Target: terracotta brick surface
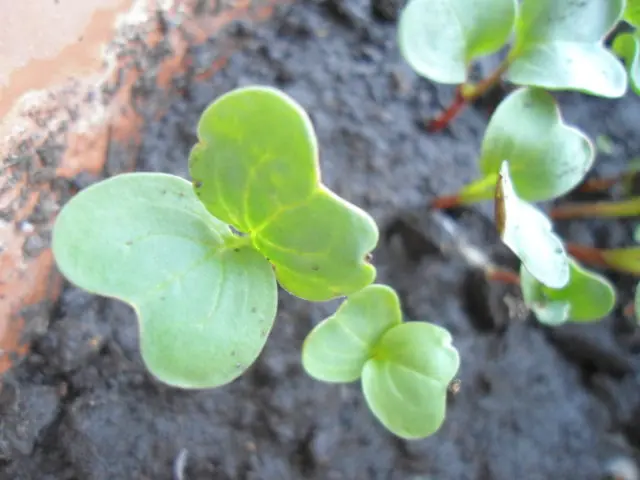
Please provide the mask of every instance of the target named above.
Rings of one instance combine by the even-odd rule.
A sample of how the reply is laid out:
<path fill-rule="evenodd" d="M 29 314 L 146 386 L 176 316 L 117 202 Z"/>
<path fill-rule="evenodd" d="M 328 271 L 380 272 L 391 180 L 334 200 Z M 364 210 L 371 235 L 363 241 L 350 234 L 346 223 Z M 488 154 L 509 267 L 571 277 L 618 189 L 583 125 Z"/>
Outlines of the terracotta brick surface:
<path fill-rule="evenodd" d="M 121 53 L 131 48 L 123 38 L 142 38 L 147 50 L 132 55 L 147 55 L 159 41 L 170 48 L 170 54 L 158 60 L 154 79 L 157 87 L 170 89 L 174 76 L 188 67 L 187 51 L 190 45 L 203 41 L 230 21 L 240 18 L 260 20 L 269 17 L 274 5 L 289 0 L 220 0 L 220 5 L 213 0 L 208 14 L 201 17 L 191 14 L 196 2 L 186 0 L 167 2 L 119 0 L 32 0 L 26 2 L 0 1 L 0 9 L 9 28 L 0 32 L 0 257 L 0 375 L 28 351 L 29 332 L 37 328 L 59 293 L 62 282 L 56 270 L 48 242 L 55 215 L 68 194 L 56 181 L 62 178 L 72 178 L 81 172 L 101 174 L 113 145 L 120 145 L 126 154 L 120 169 L 133 169 L 144 119 L 133 105 L 132 90 L 141 73 L 124 66 L 129 57 Z M 223 66 L 227 54 L 238 46 L 223 43 L 212 66 L 198 75 L 204 79 Z M 158 19 L 158 12 L 180 19 L 181 29 L 167 32 Z M 163 105 L 158 105 L 154 113 L 161 115 Z"/>

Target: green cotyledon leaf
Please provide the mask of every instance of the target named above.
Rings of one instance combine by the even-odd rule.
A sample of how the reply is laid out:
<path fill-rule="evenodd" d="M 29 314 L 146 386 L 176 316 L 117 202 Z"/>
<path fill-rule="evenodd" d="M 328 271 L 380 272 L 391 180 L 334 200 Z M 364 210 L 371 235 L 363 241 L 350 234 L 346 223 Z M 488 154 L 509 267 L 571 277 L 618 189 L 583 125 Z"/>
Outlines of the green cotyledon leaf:
<path fill-rule="evenodd" d="M 605 36 L 612 30 L 622 17 L 625 0 L 523 0 L 515 30 L 516 38 L 509 56 L 509 67 L 505 75 L 508 80 L 519 85 L 534 86 L 551 90 L 574 90 L 609 98 L 618 98 L 624 95 L 627 88 L 627 78 L 623 66 L 603 44 Z"/>
<path fill-rule="evenodd" d="M 631 24 L 636 28 L 640 28 L 640 0 L 626 0 L 626 5 L 624 13 L 624 20 Z"/>
<path fill-rule="evenodd" d="M 475 58 L 496 52 L 506 43 L 513 29 L 517 10 L 517 0 L 410 0 L 401 13 L 398 28 L 398 39 L 402 55 L 415 71 L 425 77 L 440 83 L 460 84 L 466 81 L 470 63 Z"/>
<path fill-rule="evenodd" d="M 614 52 L 624 60 L 626 64 L 630 83 L 633 90 L 636 95 L 640 95 L 640 34 L 637 30 L 632 33 L 620 33 L 615 39 L 612 46 Z"/>
<path fill-rule="evenodd" d="M 535 279 L 526 268 L 522 267 L 520 272 L 521 284 L 524 300 L 527 307 L 531 308 L 540 322 L 549 325 L 559 325 L 568 321 L 581 322 L 587 322 L 599 320 L 611 312 L 615 304 L 616 297 L 614 288 L 610 282 L 602 276 L 581 267 L 574 259 L 570 258 L 570 278 L 566 286 L 560 289 L 554 289 L 547 287 Z"/>
<path fill-rule="evenodd" d="M 402 319 L 399 300 L 395 292 L 385 285 L 369 285 L 362 290 L 351 295 L 341 305 L 335 313 L 316 326 L 305 340 L 302 351 L 302 363 L 308 374 L 319 380 L 327 382 L 351 382 L 360 378 L 363 367 L 373 354 L 376 345 L 383 333 L 392 327 L 401 323 Z"/>
<path fill-rule="evenodd" d="M 448 331 L 434 324 L 423 322 L 406 322 L 389 329 L 377 343 L 373 357 L 365 364 L 362 373 L 362 388 L 369 407 L 382 424 L 397 436 L 407 439 L 418 439 L 433 435 L 441 426 L 445 418 L 448 387 L 459 369 L 459 354 L 451 344 L 452 338 Z"/>
<path fill-rule="evenodd" d="M 198 126 L 199 143 L 192 149 L 189 165 L 196 194 L 212 214 L 247 235 L 253 244 L 274 266 L 279 283 L 292 294 L 309 301 L 324 301 L 356 292 L 372 282 L 376 272 L 366 258 L 377 243 L 379 234 L 376 224 L 367 213 L 333 193 L 320 180 L 317 140 L 311 121 L 302 107 L 288 95 L 270 87 L 251 86 L 236 89 L 218 98 L 203 113 Z"/>
<path fill-rule="evenodd" d="M 579 184 L 593 164 L 595 153 L 594 145 L 585 134 L 564 122 L 555 100 L 549 93 L 537 88 L 520 88 L 512 93 L 502 101 L 491 118 L 483 140 L 480 167 L 485 177 L 494 178 L 499 171 L 504 160 L 508 158 L 511 179 L 520 197 L 527 201 L 540 201 L 551 200 L 567 193 Z"/>
<path fill-rule="evenodd" d="M 447 389 L 459 367 L 459 355 L 451 343 L 451 336 L 443 327 L 424 322 L 403 322 L 399 299 L 396 292 L 388 286 L 373 284 L 348 297 L 334 314 L 315 327 L 304 342 L 302 358 L 304 368 L 313 377 L 325 382 L 351 382 L 360 378 L 365 398 L 372 412 L 385 427 L 397 436 L 408 439 L 423 438 L 433 434 L 440 428 L 445 416 Z"/>
<path fill-rule="evenodd" d="M 138 316 L 142 357 L 149 371 L 164 383 L 183 388 L 211 388 L 230 383 L 253 363 L 263 348 L 274 321 L 277 303 L 277 288 L 275 276 L 269 263 L 248 241 L 233 234 L 228 226 L 210 215 L 195 195 L 189 182 L 178 177 L 157 173 L 132 173 L 117 176 L 90 186 L 73 197 L 63 208 L 54 226 L 52 246 L 57 265 L 70 282 L 92 293 L 121 300 L 131 305 Z"/>

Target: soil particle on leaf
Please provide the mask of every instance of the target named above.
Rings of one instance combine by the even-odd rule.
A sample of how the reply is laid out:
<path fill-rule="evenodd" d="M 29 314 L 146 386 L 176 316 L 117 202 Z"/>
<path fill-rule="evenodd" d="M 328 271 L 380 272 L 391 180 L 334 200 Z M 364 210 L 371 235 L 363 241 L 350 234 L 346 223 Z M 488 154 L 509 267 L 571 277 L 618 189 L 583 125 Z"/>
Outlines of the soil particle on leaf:
<path fill-rule="evenodd" d="M 604 344 L 630 373 L 620 376 L 602 366 L 591 377 L 606 378 L 606 392 L 630 399 L 612 422 L 612 406 L 585 380 L 585 367 L 532 321 L 512 318 L 506 299 L 511 292 L 471 282 L 477 303 L 466 303 L 465 280 L 469 274 L 469 262 L 451 252 L 436 226 L 410 234 L 408 244 L 383 236 L 374 254 L 379 283 L 388 283 L 400 292 L 407 320 L 425 320 L 448 327 L 460 352 L 459 391 L 450 398 L 447 417 L 439 433 L 427 440 L 407 442 L 390 435 L 369 412 L 358 384 L 333 385 L 316 382 L 303 373 L 299 351 L 307 332 L 341 303 L 314 304 L 300 301 L 281 291 L 277 321 L 261 357 L 239 380 L 213 391 L 181 391 L 160 384 L 146 372 L 139 351 L 137 325 L 133 309 L 117 301 L 99 299 L 68 286 L 26 361 L 14 374 L 26 420 L 14 420 L 7 432 L 28 424 L 24 443 L 8 444 L 0 471 L 0 479 L 174 479 L 177 459 L 185 457 L 181 470 L 184 479 L 400 479 L 433 477 L 444 480 L 601 479 L 609 459 L 627 447 L 604 448 L 612 431 L 638 448 L 636 413 L 638 398 L 631 399 L 640 366 L 638 358 L 612 331 L 614 321 L 595 325 L 591 342 Z M 432 196 L 452 193 L 478 175 L 477 159 L 488 113 L 482 106 L 467 108 L 445 133 L 426 134 L 417 120 L 436 113 L 454 90 L 419 79 L 399 57 L 395 23 L 378 22 L 372 15 L 385 1 L 301 1 L 287 8 L 261 26 L 245 25 L 244 46 L 210 82 L 196 82 L 188 74 L 170 101 L 156 93 L 168 108 L 161 119 L 149 118 L 138 157 L 140 170 L 169 172 L 188 178 L 187 156 L 196 139 L 197 118 L 211 101 L 237 86 L 255 84 L 278 85 L 309 111 L 318 134 L 323 181 L 340 195 L 370 212 L 381 226 L 393 225 L 408 212 L 424 211 Z M 632 128 L 640 117 L 640 102 L 631 98 L 606 104 L 585 96 L 559 95 L 565 116 L 592 135 L 605 133 L 623 146 L 598 167 L 599 173 L 623 166 L 640 141 Z M 491 226 L 491 205 L 480 205 L 447 217 L 480 249 L 492 257 L 497 240 Z M 596 242 L 595 224 L 569 222 L 559 227 L 573 241 Z M 622 242 L 629 234 L 627 225 L 609 222 L 620 234 L 600 235 L 598 243 Z M 128 167 L 118 160 L 126 146 L 111 150 L 110 175 Z M 153 88 L 140 84 L 141 105 L 154 100 Z M 212 51 L 193 49 L 192 54 L 211 58 Z M 68 387 L 65 396 L 54 396 L 62 383 Z M 149 57 L 167 54 L 151 49 Z"/>

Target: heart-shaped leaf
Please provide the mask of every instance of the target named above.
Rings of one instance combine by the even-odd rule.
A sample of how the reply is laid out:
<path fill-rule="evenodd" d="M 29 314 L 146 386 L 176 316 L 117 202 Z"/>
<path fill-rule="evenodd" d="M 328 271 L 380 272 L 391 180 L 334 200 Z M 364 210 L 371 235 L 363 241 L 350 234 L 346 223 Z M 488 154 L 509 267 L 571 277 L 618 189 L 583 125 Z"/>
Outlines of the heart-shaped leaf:
<path fill-rule="evenodd" d="M 560 289 L 552 289 L 543 285 L 532 276 L 526 268 L 521 267 L 521 286 L 525 303 L 534 313 L 540 322 L 549 325 L 559 325 L 568 321 L 587 322 L 599 320 L 611 312 L 615 304 L 616 297 L 614 288 L 608 280 L 602 276 L 584 269 L 573 259 L 570 259 L 570 279 L 566 286 Z"/>
<path fill-rule="evenodd" d="M 336 313 L 315 327 L 305 341 L 302 354 L 304 367 L 309 374 L 326 382 L 350 382 L 362 377 L 362 386 L 365 397 L 372 411 L 385 427 L 398 436 L 405 438 L 419 438 L 431 435 L 439 428 L 444 420 L 447 388 L 459 368 L 459 354 L 451 344 L 451 336 L 447 331 L 436 325 L 420 322 L 401 323 L 401 311 L 398 296 L 391 288 L 381 285 L 370 285 L 345 300 Z"/>
<path fill-rule="evenodd" d="M 569 260 L 562 242 L 554 232 L 550 220 L 539 210 L 534 206 L 524 201 L 517 196 L 512 184 L 509 171 L 509 164 L 506 160 L 502 165 L 496 189 L 495 206 L 496 225 L 503 242 L 516 254 L 530 274 L 540 282 L 550 288 L 560 289 L 566 286 L 569 281 L 570 275 Z"/>
<path fill-rule="evenodd" d="M 401 311 L 398 297 L 391 288 L 381 285 L 371 285 L 350 296 L 338 309 L 334 314 L 316 326 L 305 340 L 302 351 L 302 364 L 309 375 L 321 381 L 330 382 L 351 382 L 359 379 L 365 363 L 372 357 L 375 347 L 383 333 L 392 327 L 401 323 Z"/>
<path fill-rule="evenodd" d="M 626 0 L 626 7 L 624 13 L 624 20 L 632 25 L 637 28 L 640 28 L 640 0 Z"/>
<path fill-rule="evenodd" d="M 273 88 L 253 86 L 240 88 L 222 96 L 210 105 L 202 116 L 198 128 L 199 143 L 192 150 L 189 161 L 196 194 L 212 214 L 248 235 L 256 248 L 274 265 L 279 283 L 292 294 L 310 301 L 324 301 L 355 292 L 374 281 L 376 270 L 365 258 L 378 242 L 378 229 L 372 218 L 365 212 L 334 194 L 320 183 L 317 140 L 310 119 L 300 105 L 283 93 Z"/>
<path fill-rule="evenodd" d="M 523 0 L 516 28 L 516 40 L 509 56 L 510 64 L 506 74 L 507 79 L 518 85 L 528 85 L 557 90 L 576 90 L 603 97 L 614 98 L 623 96 L 627 87 L 627 81 L 623 66 L 603 45 L 603 39 L 621 19 L 625 2 L 620 0 Z"/>
<path fill-rule="evenodd" d="M 451 346 L 451 335 L 445 330 L 437 325 L 421 322 L 409 322 L 393 327 L 384 334 L 376 346 L 374 355 L 365 365 L 362 372 L 362 385 L 364 394 L 371 410 L 384 426 L 398 436 L 408 439 L 424 438 L 435 433 L 444 421 L 446 405 L 447 389 L 459 369 L 459 356 L 457 350 Z"/>
<path fill-rule="evenodd" d="M 165 383 L 182 388 L 210 388 L 231 382 L 253 363 L 264 346 L 275 317 L 277 302 L 277 286 L 271 266 L 247 240 L 233 234 L 228 226 L 211 216 L 197 199 L 189 182 L 175 176 L 152 173 L 133 173 L 114 177 L 83 190 L 66 204 L 56 221 L 52 242 L 55 258 L 62 273 L 74 284 L 93 293 L 122 300 L 130 304 L 138 314 L 142 358 L 150 372 Z"/>
<path fill-rule="evenodd" d="M 474 58 L 493 53 L 500 49 L 507 41 L 513 29 L 517 8 L 517 0 L 411 0 L 400 14 L 398 36 L 400 49 L 405 59 L 417 73 L 436 82 L 451 84 L 459 84 L 465 82 L 469 65 Z"/>
<path fill-rule="evenodd" d="M 533 202 L 554 199 L 569 192 L 581 182 L 594 161 L 595 150 L 589 139 L 579 130 L 564 123 L 556 103 L 552 96 L 548 93 L 536 88 L 521 88 L 512 93 L 502 101 L 491 118 L 483 140 L 480 167 L 484 177 L 493 179 L 499 171 L 504 160 L 508 158 L 512 182 L 522 199 Z"/>
<path fill-rule="evenodd" d="M 636 31 L 633 33 L 622 33 L 617 36 L 613 43 L 613 49 L 617 55 L 624 59 L 626 65 L 631 86 L 634 92 L 638 95 L 640 95 L 640 32 Z"/>

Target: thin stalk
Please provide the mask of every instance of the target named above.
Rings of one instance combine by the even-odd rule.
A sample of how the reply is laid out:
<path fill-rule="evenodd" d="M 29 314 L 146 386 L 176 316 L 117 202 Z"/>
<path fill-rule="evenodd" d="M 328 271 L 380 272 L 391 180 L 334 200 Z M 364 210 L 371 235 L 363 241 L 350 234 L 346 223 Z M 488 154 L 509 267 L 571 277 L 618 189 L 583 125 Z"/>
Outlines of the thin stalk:
<path fill-rule="evenodd" d="M 605 178 L 601 178 L 586 180 L 578 189 L 578 191 L 585 193 L 601 192 L 607 190 L 623 179 L 623 177 L 609 177 Z"/>
<path fill-rule="evenodd" d="M 567 252 L 577 260 L 583 263 L 589 264 L 596 267 L 603 268 L 608 268 L 609 266 L 604 255 L 604 251 L 596 248 L 573 243 L 567 243 L 566 246 Z"/>
<path fill-rule="evenodd" d="M 430 202 L 430 209 L 437 210 L 444 210 L 449 209 L 463 205 L 468 205 L 494 198 L 496 186 L 498 179 L 498 175 L 488 175 L 466 185 L 456 194 L 437 197 Z"/>
<path fill-rule="evenodd" d="M 633 317 L 636 315 L 635 308 L 635 302 L 633 301 L 626 305 L 626 306 L 623 311 L 623 314 L 627 317 Z"/>
<path fill-rule="evenodd" d="M 607 217 L 632 217 L 640 215 L 640 197 L 635 197 L 627 200 L 610 202 L 570 203 L 553 208 L 550 212 L 549 216 L 554 220 L 580 218 Z"/>
<path fill-rule="evenodd" d="M 430 203 L 429 208 L 435 210 L 445 210 L 460 206 L 462 203 L 460 195 L 456 194 L 452 195 L 449 195 L 437 197 Z"/>
<path fill-rule="evenodd" d="M 520 286 L 520 278 L 518 274 L 510 270 L 504 269 L 498 267 L 492 266 L 488 266 L 485 270 L 485 275 L 487 280 L 512 285 Z"/>
<path fill-rule="evenodd" d="M 457 88 L 453 102 L 450 106 L 434 119 L 427 124 L 426 129 L 431 132 L 439 131 L 445 128 L 464 108 L 468 104 L 472 103 L 493 88 L 500 80 L 502 76 L 509 67 L 509 59 L 505 59 L 491 75 L 476 84 L 463 84 Z"/>
<path fill-rule="evenodd" d="M 640 276 L 640 247 L 635 246 L 631 247 L 608 249 L 601 249 L 570 243 L 566 244 L 567 252 L 579 261 L 597 267 L 629 275 Z"/>
<path fill-rule="evenodd" d="M 578 191 L 587 193 L 594 192 L 599 192 L 607 190 L 616 184 L 623 182 L 627 184 L 626 187 L 629 188 L 631 183 L 640 172 L 640 166 L 636 160 L 631 162 L 631 165 L 627 171 L 618 174 L 614 176 L 587 180 L 578 188 Z"/>

